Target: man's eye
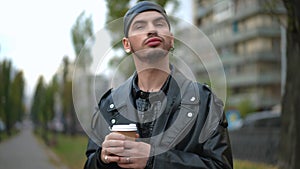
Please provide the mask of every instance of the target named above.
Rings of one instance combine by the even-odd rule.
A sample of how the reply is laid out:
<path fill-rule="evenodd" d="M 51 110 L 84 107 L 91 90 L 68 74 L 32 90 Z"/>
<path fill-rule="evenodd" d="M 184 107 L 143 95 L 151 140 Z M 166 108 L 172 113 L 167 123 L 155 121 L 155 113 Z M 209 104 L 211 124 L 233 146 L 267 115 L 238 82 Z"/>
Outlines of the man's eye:
<path fill-rule="evenodd" d="M 166 24 L 162 22 L 158 22 L 160 23 L 156 23 L 157 28 L 158 27 L 162 27 L 166 26 Z"/>
<path fill-rule="evenodd" d="M 139 25 L 135 26 L 135 28 L 136 30 L 140 30 L 144 28 L 144 26 L 142 25 Z"/>

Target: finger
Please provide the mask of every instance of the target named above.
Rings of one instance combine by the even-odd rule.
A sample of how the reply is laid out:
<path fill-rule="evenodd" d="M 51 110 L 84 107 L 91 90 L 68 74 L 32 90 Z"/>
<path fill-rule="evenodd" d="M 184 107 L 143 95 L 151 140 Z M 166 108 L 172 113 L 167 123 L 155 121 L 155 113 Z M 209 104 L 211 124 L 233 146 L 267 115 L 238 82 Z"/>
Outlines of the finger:
<path fill-rule="evenodd" d="M 124 141 L 123 145 L 125 149 L 131 149 L 137 147 L 137 142 L 131 140 L 128 140 Z"/>
<path fill-rule="evenodd" d="M 121 134 L 116 132 L 113 132 L 109 134 L 104 138 L 107 140 L 125 140 L 126 137 L 125 136 Z"/>
<path fill-rule="evenodd" d="M 111 147 L 110 146 L 109 151 L 115 152 L 113 153 L 119 156 L 124 156 L 122 157 L 131 156 L 135 151 L 139 151 L 140 150 L 135 150 L 135 146 L 134 142 L 130 141 L 124 141 L 124 145 L 121 147 Z"/>
<path fill-rule="evenodd" d="M 103 162 L 107 164 L 113 162 L 119 162 L 120 158 L 119 156 L 113 156 L 105 155 L 103 159 Z"/>
<path fill-rule="evenodd" d="M 119 164 L 130 164 L 134 163 L 133 159 L 129 157 L 120 157 L 119 160 Z"/>
<path fill-rule="evenodd" d="M 123 151 L 125 150 L 124 147 L 108 147 L 110 148 L 106 148 L 106 149 L 110 156 L 112 154 L 119 155 L 125 152 Z"/>
<path fill-rule="evenodd" d="M 124 149 L 123 151 L 115 152 L 115 155 L 117 155 L 121 157 L 124 157 L 132 155 L 132 149 Z"/>
<path fill-rule="evenodd" d="M 122 140 L 107 140 L 102 143 L 102 147 L 106 148 L 111 147 L 124 147 L 124 141 Z"/>

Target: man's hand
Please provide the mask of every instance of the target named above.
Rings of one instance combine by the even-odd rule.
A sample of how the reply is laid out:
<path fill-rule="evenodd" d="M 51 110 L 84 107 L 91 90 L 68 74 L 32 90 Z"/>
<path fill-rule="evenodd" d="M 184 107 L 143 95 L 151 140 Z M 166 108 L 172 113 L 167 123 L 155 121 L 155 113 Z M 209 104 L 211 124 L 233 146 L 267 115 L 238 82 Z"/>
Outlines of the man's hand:
<path fill-rule="evenodd" d="M 110 133 L 110 134 L 106 136 L 104 141 L 102 145 L 101 160 L 105 163 L 116 162 L 120 167 L 125 168 L 145 168 L 150 154 L 150 148 L 151 148 L 150 144 L 149 144 L 142 142 L 137 142 L 127 138 L 127 137 L 121 134 L 117 133 Z"/>

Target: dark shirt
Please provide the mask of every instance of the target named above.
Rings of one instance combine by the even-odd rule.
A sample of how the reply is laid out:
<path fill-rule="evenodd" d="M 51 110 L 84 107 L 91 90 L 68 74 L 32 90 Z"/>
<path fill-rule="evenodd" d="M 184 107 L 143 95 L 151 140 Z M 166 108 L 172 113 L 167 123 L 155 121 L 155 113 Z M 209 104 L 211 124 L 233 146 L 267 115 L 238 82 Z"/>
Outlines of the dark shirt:
<path fill-rule="evenodd" d="M 140 90 L 140 89 L 137 84 L 138 82 L 138 75 L 136 74 L 133 81 L 132 88 L 132 98 L 133 104 L 137 111 L 136 110 L 139 121 L 137 124 L 138 129 L 140 137 L 141 138 L 150 138 L 152 135 L 153 128 L 155 124 L 158 114 L 158 113 L 162 107 L 162 103 L 165 98 L 166 100 L 166 96 L 168 91 L 170 79 L 171 76 L 169 75 L 166 81 L 160 90 L 161 91 L 155 92 L 147 92 Z"/>

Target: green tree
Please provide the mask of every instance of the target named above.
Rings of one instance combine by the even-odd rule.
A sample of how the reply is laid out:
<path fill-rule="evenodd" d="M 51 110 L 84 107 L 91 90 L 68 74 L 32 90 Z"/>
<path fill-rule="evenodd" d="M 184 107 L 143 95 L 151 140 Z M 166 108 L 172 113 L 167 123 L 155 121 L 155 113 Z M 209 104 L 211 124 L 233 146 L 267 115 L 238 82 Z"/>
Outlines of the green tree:
<path fill-rule="evenodd" d="M 0 88 L 0 119 L 5 123 L 6 133 L 7 135 L 11 135 L 11 131 L 16 123 L 17 121 L 21 122 L 25 110 L 24 99 L 23 101 L 24 92 L 25 80 L 24 80 L 22 71 L 18 71 L 13 68 L 12 64 L 13 63 L 9 60 L 6 59 L 1 62 L 0 63 L 0 79 L 1 83 Z"/>
<path fill-rule="evenodd" d="M 45 127 L 46 124 L 44 122 L 43 112 L 45 108 L 45 102 L 46 104 L 45 97 L 46 87 L 43 76 L 41 76 L 38 78 L 38 82 L 36 87 L 35 90 L 32 103 L 31 110 L 31 117 L 36 127 L 42 127 L 40 126 Z M 34 128 L 36 129 L 38 128 Z"/>
<path fill-rule="evenodd" d="M 12 65 L 11 61 L 5 60 L 2 63 L 1 72 L 2 76 L 1 83 L 2 89 L 1 87 L 2 92 L 1 103 L 2 104 L 1 107 L 3 106 L 2 110 L 3 116 L 2 114 L 6 127 L 6 131 L 7 135 L 11 135 L 12 121 L 11 116 L 12 118 L 11 109 L 12 108 L 10 96 L 11 86 L 11 79 Z"/>
<path fill-rule="evenodd" d="M 78 71 L 82 71 L 82 73 L 86 74 L 90 74 L 90 70 L 88 69 L 91 64 L 93 60 L 91 49 L 95 41 L 93 29 L 93 23 L 91 17 L 86 17 L 84 12 L 82 12 L 77 19 L 74 25 L 71 30 L 72 34 L 73 45 L 75 50 L 76 56 L 76 66 Z M 72 93 L 72 83 L 71 78 L 66 78 L 73 72 L 69 72 L 70 68 L 69 67 L 69 60 L 68 64 L 64 58 L 64 68 L 63 93 L 62 91 L 63 97 L 62 96 L 63 103 L 64 123 L 65 129 L 68 134 L 74 135 L 76 132 L 76 127 L 78 122 L 77 118 L 73 104 Z M 85 83 L 91 84 L 91 81 L 88 79 Z M 85 88 L 86 92 L 89 93 L 89 88 Z M 91 85 L 86 85 L 89 86 Z"/>
<path fill-rule="evenodd" d="M 86 70 L 91 63 L 92 63 L 91 48 L 94 42 L 93 27 L 93 23 L 91 17 L 87 17 L 85 16 L 85 12 L 82 12 L 78 17 L 75 24 L 73 26 L 71 30 L 72 37 L 72 41 L 76 56 L 77 61 L 77 65 L 81 67 Z"/>
<path fill-rule="evenodd" d="M 4 116 L 4 101 L 5 103 L 4 96 L 4 85 L 2 85 L 4 84 L 0 85 L 0 119 L 3 120 Z M 3 68 L 3 64 L 4 63 L 0 62 L 0 80 L 3 84 L 4 81 Z"/>
<path fill-rule="evenodd" d="M 58 85 L 57 78 L 55 75 L 52 79 L 52 80 L 48 86 L 44 81 L 44 80 L 43 76 L 40 76 L 36 87 L 35 90 L 31 107 L 31 118 L 35 125 L 35 131 L 39 133 L 47 144 L 51 143 L 50 142 L 49 135 L 50 130 L 49 129 L 49 125 L 55 114 L 55 103 L 54 96 L 57 91 L 58 93 Z"/>
<path fill-rule="evenodd" d="M 240 112 L 242 117 L 245 117 L 250 113 L 254 111 L 255 111 L 255 109 L 251 101 L 252 100 L 246 99 L 242 100 L 241 100 L 237 106 L 237 108 Z"/>
<path fill-rule="evenodd" d="M 49 144 L 50 142 L 48 134 L 50 132 L 49 129 L 48 125 L 54 117 L 55 113 L 55 109 L 54 105 L 55 101 L 54 100 L 54 96 L 56 92 L 57 88 L 57 84 L 56 79 L 57 78 L 53 77 L 51 83 L 47 86 L 46 86 L 45 90 L 45 94 L 44 98 L 45 100 L 42 112 L 43 118 L 42 118 L 44 130 L 43 135 L 42 135 L 46 143 Z"/>
<path fill-rule="evenodd" d="M 70 71 L 69 73 L 70 67 L 70 62 L 67 56 L 66 55 L 63 59 L 63 79 L 61 96 L 62 100 L 62 108 L 64 120 L 64 124 L 65 132 L 72 135 L 76 133 L 76 116 L 73 104 L 72 91 L 72 82 L 70 78 Z"/>
<path fill-rule="evenodd" d="M 25 113 L 24 96 L 24 92 L 25 82 L 22 71 L 19 71 L 14 78 L 11 85 L 11 93 L 12 109 L 13 122 L 21 122 L 23 119 Z"/>
<path fill-rule="evenodd" d="M 0 136 L 0 142 L 2 138 L 2 133 L 5 126 L 4 121 L 5 113 L 4 115 L 5 110 L 4 109 L 5 105 L 4 107 L 5 101 L 4 90 L 4 86 L 2 83 L 0 86 L 0 121 L 1 125 Z M 3 84 L 4 80 L 3 68 L 3 64 L 1 61 L 0 64 L 0 80 Z"/>
<path fill-rule="evenodd" d="M 298 76 L 299 71 L 300 55 L 300 1 L 296 0 L 282 0 L 287 10 L 287 48 L 286 52 L 287 66 L 286 75 L 285 92 L 282 99 L 282 113 L 281 130 L 281 134 L 279 161 L 280 168 L 285 169 L 300 169 L 300 160 L 299 162 L 300 154 L 300 114 L 299 115 L 300 106 L 299 102 L 300 98 L 299 92 L 300 86 L 300 80 Z"/>
<path fill-rule="evenodd" d="M 31 116 L 34 123 L 36 127 L 36 131 L 38 131 L 37 129 L 39 128 L 41 132 L 42 137 L 47 144 L 49 143 L 49 138 L 48 133 L 49 135 L 49 129 L 48 125 L 54 117 L 54 95 L 57 89 L 57 84 L 55 76 L 54 78 L 53 78 L 51 83 L 47 86 L 44 80 L 43 76 L 40 76 L 36 87 L 33 99 L 33 101 L 31 109 Z"/>

